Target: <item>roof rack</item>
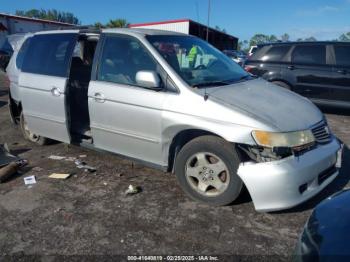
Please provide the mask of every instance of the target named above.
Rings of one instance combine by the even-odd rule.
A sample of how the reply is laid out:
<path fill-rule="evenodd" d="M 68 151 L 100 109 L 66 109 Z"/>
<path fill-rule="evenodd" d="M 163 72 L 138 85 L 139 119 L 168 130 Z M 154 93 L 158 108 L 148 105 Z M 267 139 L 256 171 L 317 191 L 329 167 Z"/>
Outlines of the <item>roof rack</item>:
<path fill-rule="evenodd" d="M 86 26 L 74 25 L 76 26 L 71 26 L 59 27 L 58 30 L 71 30 L 78 29 L 80 33 L 101 33 L 101 29 L 90 25 Z"/>

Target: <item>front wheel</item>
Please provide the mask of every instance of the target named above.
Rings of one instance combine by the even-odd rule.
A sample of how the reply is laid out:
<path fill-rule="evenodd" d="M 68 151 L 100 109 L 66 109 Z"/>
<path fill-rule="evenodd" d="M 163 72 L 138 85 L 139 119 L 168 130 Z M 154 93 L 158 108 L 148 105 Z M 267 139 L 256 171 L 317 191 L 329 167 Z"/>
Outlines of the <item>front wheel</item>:
<path fill-rule="evenodd" d="M 175 168 L 175 173 L 182 189 L 193 199 L 213 205 L 218 206 L 227 205 L 233 202 L 240 194 L 243 184 L 237 173 L 239 162 L 238 156 L 233 145 L 218 137 L 212 136 L 202 136 L 191 141 L 184 146 L 179 153 L 176 159 Z"/>
<path fill-rule="evenodd" d="M 34 143 L 41 145 L 45 145 L 49 143 L 49 139 L 46 138 L 33 133 L 29 129 L 26 121 L 22 112 L 20 116 L 20 129 L 21 127 L 22 134 L 24 137 L 26 139 Z"/>

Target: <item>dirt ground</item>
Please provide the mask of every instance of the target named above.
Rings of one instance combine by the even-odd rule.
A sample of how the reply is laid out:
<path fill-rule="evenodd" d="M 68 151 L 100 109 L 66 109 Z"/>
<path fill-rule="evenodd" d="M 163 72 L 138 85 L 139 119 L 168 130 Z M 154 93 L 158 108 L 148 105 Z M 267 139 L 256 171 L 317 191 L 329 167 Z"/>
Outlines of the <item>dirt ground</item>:
<path fill-rule="evenodd" d="M 8 117 L 7 102 L 7 91 L 0 81 L 0 144 L 7 142 L 13 152 L 28 160 L 30 164 L 23 172 L 6 183 L 0 185 L 0 255 L 133 255 L 137 254 L 150 255 L 205 255 L 272 255 L 283 256 L 288 260 L 293 251 L 299 234 L 307 218 L 315 205 L 328 196 L 339 190 L 349 187 L 349 149 L 345 149 L 344 161 L 340 176 L 320 194 L 299 207 L 287 211 L 271 213 L 256 213 L 248 193 L 244 192 L 235 205 L 223 207 L 212 207 L 191 201 L 180 189 L 174 176 L 114 156 L 60 143 L 42 147 L 30 143 L 23 139 L 18 128 L 12 126 Z M 342 115 L 337 112 L 332 112 L 326 116 L 332 129 L 345 144 L 350 145 L 350 114 Z M 75 167 L 74 162 L 47 159 L 51 155 L 71 157 L 88 156 L 81 159 L 97 169 L 96 174 L 87 173 Z M 125 197 L 124 193 L 129 184 L 142 187 L 142 193 Z M 74 174 L 66 180 L 55 180 L 47 177 L 53 172 Z M 30 188 L 24 185 L 23 177 L 35 175 L 38 183 Z"/>

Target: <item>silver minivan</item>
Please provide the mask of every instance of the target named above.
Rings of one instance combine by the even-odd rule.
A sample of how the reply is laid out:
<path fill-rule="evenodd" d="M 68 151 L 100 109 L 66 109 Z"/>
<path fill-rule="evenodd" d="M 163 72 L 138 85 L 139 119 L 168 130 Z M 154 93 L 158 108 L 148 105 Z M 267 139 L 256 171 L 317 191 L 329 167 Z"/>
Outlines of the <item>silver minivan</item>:
<path fill-rule="evenodd" d="M 257 211 L 281 210 L 295 206 L 317 194 L 337 176 L 341 161 L 341 145 L 330 131 L 323 115 L 310 101 L 294 93 L 252 76 L 218 50 L 199 38 L 173 32 L 138 29 L 106 29 L 99 31 L 78 29 L 40 32 L 28 37 L 22 46 L 23 56 L 17 64 L 19 71 L 19 84 L 11 86 L 11 114 L 14 122 L 19 123 L 25 138 L 42 145 L 51 139 L 115 153 L 176 174 L 180 185 L 191 198 L 213 205 L 228 205 L 238 197 L 243 187 L 248 189 Z"/>

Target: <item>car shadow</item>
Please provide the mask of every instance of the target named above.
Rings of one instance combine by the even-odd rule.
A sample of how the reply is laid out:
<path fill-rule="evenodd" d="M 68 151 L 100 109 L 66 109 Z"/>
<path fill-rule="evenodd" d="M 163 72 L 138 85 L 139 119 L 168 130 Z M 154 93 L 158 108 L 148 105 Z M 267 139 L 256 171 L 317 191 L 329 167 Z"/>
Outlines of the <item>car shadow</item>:
<path fill-rule="evenodd" d="M 269 212 L 272 214 L 293 213 L 297 212 L 301 212 L 313 209 L 321 202 L 325 199 L 334 194 L 346 188 L 346 186 L 350 180 L 350 162 L 345 160 L 350 159 L 350 150 L 348 146 L 344 145 L 343 154 L 342 166 L 340 170 L 339 169 L 339 174 L 331 184 L 330 184 L 318 194 L 309 200 L 293 208 L 285 210 L 273 212 Z"/>

